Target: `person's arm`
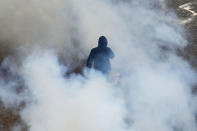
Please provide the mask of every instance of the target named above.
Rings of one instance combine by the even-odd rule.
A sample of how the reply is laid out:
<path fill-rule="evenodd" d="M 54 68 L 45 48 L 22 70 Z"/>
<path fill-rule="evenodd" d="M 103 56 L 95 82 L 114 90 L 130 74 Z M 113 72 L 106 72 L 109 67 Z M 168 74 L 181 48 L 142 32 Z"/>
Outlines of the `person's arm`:
<path fill-rule="evenodd" d="M 86 67 L 87 66 L 89 68 L 91 68 L 93 63 L 93 58 L 94 60 L 93 55 L 93 51 L 91 49 L 91 51 L 88 58 L 87 63 Z"/>
<path fill-rule="evenodd" d="M 109 56 L 111 59 L 115 57 L 115 56 L 112 50 L 109 48 Z"/>

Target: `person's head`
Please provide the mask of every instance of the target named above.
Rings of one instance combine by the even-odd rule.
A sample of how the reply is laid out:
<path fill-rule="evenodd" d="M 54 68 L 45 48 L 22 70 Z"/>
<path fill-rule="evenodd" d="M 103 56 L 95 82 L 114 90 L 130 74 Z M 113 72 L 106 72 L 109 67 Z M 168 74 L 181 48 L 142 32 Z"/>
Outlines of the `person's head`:
<path fill-rule="evenodd" d="M 98 42 L 98 46 L 101 47 L 106 47 L 108 43 L 107 38 L 104 36 L 100 36 Z"/>

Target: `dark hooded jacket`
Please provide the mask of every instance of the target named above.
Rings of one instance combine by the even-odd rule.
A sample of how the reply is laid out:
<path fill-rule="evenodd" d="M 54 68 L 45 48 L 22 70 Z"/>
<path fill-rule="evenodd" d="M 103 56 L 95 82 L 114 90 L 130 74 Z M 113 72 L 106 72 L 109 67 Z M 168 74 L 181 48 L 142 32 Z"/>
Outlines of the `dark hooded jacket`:
<path fill-rule="evenodd" d="M 110 72 L 111 68 L 110 60 L 109 59 L 114 57 L 114 54 L 110 48 L 108 47 L 107 46 L 108 43 L 106 38 L 103 36 L 102 35 L 99 39 L 98 43 L 98 47 L 92 49 L 89 55 L 87 62 L 87 67 L 90 68 L 94 65 L 94 69 L 101 71 L 102 73 L 107 74 Z"/>

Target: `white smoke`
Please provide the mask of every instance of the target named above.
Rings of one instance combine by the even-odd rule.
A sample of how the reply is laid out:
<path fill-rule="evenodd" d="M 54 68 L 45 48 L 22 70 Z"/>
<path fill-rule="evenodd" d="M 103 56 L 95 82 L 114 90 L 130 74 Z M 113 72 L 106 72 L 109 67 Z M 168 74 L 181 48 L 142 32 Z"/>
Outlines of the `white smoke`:
<path fill-rule="evenodd" d="M 127 130 L 132 131 L 196 131 L 196 126 L 195 115 L 196 109 L 195 99 L 191 92 L 192 86 L 196 84 L 196 74 L 188 63 L 176 54 L 176 49 L 182 49 L 188 44 L 184 36 L 184 29 L 179 25 L 170 22 L 170 18 L 178 19 L 173 12 L 167 12 L 158 7 L 166 7 L 164 1 L 146 0 L 121 1 L 87 0 L 82 1 L 78 0 L 34 1 L 24 1 L 14 2 L 8 1 L 1 1 L 1 10 L 5 10 L 5 5 L 11 9 L 1 17 L 5 17 L 5 23 L 1 21 L 0 25 L 11 25 L 8 27 L 4 27 L 1 32 L 2 36 L 1 40 L 9 40 L 26 48 L 30 46 L 29 50 L 35 46 L 37 49 L 26 53 L 27 55 L 17 71 L 28 91 L 24 93 L 28 101 L 24 109 L 20 111 L 21 116 L 28 126 L 30 131 L 83 131 L 87 130 L 100 131 L 107 131 L 112 130 L 123 131 Z M 116 85 L 112 85 L 107 79 L 98 72 L 92 72 L 85 77 L 78 74 L 73 74 L 69 77 L 65 77 L 65 73 L 69 70 L 70 67 L 64 67 L 59 60 L 60 55 L 63 52 L 66 63 L 72 63 L 75 58 L 81 60 L 86 58 L 91 48 L 97 45 L 97 38 L 101 35 L 106 35 L 109 41 L 109 45 L 114 51 L 116 56 L 112 63 L 112 74 L 117 72 L 120 73 L 119 81 Z M 7 100 L 10 91 L 6 91 L 5 84 L 0 87 L 4 92 L 1 97 L 5 103 L 11 103 L 20 102 L 24 95 L 18 96 L 11 91 L 13 95 L 12 99 Z M 14 131 L 20 130 L 20 125 L 15 125 Z M 15 13 L 11 10 L 19 11 Z M 10 45 L 12 48 L 16 46 Z"/>
<path fill-rule="evenodd" d="M 61 131 L 66 130 L 80 131 L 91 130 L 99 131 L 102 130 L 106 131 L 111 130 L 121 130 L 123 125 L 123 118 L 125 114 L 124 103 L 101 75 L 94 76 L 88 80 L 80 76 L 74 76 L 70 78 L 64 79 L 61 68 L 58 64 L 57 58 L 52 54 L 47 54 L 41 57 L 37 56 L 29 59 L 25 62 L 23 70 L 26 84 L 31 90 L 33 98 L 33 103 L 28 106 L 22 113 L 25 121 L 27 121 L 30 126 L 30 131 L 41 131 L 45 130 L 52 131 L 57 130 Z"/>

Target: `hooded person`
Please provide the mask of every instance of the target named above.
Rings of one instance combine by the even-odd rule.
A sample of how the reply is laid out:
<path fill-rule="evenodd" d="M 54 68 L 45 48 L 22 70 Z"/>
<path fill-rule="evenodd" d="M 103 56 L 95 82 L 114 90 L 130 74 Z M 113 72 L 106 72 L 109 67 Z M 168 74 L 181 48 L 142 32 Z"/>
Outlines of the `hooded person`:
<path fill-rule="evenodd" d="M 108 75 L 111 69 L 110 59 L 114 58 L 114 54 L 112 50 L 108 47 L 107 46 L 108 42 L 105 36 L 100 36 L 102 37 L 99 37 L 98 43 L 98 47 L 92 49 L 89 55 L 87 62 L 87 66 L 88 68 L 92 68 L 93 67 L 94 69 L 99 71 L 106 75 Z"/>

